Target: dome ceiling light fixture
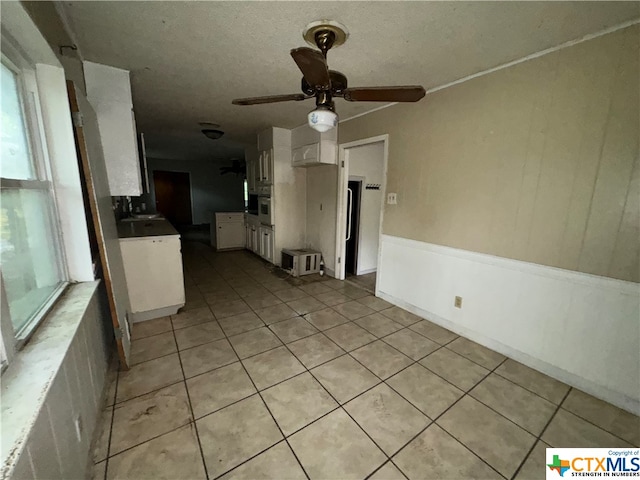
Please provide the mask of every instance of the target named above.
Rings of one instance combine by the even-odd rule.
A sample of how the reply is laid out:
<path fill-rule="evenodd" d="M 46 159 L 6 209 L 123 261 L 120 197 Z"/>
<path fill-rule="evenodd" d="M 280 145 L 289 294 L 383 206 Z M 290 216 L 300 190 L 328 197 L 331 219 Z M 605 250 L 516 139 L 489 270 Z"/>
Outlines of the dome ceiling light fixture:
<path fill-rule="evenodd" d="M 341 45 L 348 39 L 347 28 L 335 21 L 322 20 L 309 23 L 303 31 L 303 37 L 309 44 L 317 46 L 318 50 L 306 47 L 291 49 L 290 54 L 303 75 L 301 86 L 302 93 L 235 99 L 231 102 L 235 105 L 253 105 L 289 101 L 298 101 L 315 98 L 316 108 L 308 114 L 308 125 L 319 132 L 326 132 L 338 124 L 338 116 L 335 112 L 334 97 L 341 97 L 348 101 L 383 102 L 417 102 L 425 96 L 425 90 L 421 85 L 348 88 L 346 76 L 338 71 L 329 70 L 327 63 L 327 51 L 333 47 Z"/>
<path fill-rule="evenodd" d="M 224 134 L 224 132 L 220 130 L 216 129 L 206 128 L 207 129 L 202 129 L 201 132 L 208 138 L 214 140 L 220 139 Z"/>

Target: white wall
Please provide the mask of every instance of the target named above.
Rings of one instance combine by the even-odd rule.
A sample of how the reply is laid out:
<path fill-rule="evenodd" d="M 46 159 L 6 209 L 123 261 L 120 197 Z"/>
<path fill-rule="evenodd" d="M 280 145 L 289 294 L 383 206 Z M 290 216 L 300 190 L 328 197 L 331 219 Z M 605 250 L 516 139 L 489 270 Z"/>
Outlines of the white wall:
<path fill-rule="evenodd" d="M 307 247 L 318 250 L 322 253 L 327 273 L 333 277 L 335 273 L 330 269 L 335 263 L 336 223 L 336 217 L 337 199 L 336 194 L 338 178 L 338 167 L 333 165 L 328 165 L 307 168 L 307 203 L 306 207 L 307 217 Z"/>
<path fill-rule="evenodd" d="M 220 175 L 220 166 L 231 166 L 231 161 L 224 163 L 217 162 L 211 163 L 204 161 L 176 160 L 149 158 L 147 160 L 150 183 L 152 207 L 155 203 L 155 193 L 153 183 L 153 171 L 158 170 L 190 173 L 192 209 L 192 218 L 193 224 L 202 224 L 211 223 L 212 214 L 216 212 L 237 211 L 244 211 L 244 198 L 243 187 L 244 177 L 229 173 L 225 175 Z"/>
<path fill-rule="evenodd" d="M 348 153 L 346 166 L 349 176 L 364 177 L 361 194 L 360 218 L 357 263 L 357 275 L 374 272 L 377 268 L 380 220 L 380 216 L 383 205 L 384 159 L 384 142 L 377 142 L 348 149 Z M 381 190 L 366 190 L 366 184 L 381 184 Z"/>
<path fill-rule="evenodd" d="M 640 333 L 638 322 L 640 315 L 640 286 L 634 283 L 436 245 L 383 234 L 381 263 L 377 279 L 377 295 L 428 319 L 584 391 L 640 415 L 640 356 L 638 352 Z M 463 297 L 462 309 L 454 308 L 454 296 Z"/>

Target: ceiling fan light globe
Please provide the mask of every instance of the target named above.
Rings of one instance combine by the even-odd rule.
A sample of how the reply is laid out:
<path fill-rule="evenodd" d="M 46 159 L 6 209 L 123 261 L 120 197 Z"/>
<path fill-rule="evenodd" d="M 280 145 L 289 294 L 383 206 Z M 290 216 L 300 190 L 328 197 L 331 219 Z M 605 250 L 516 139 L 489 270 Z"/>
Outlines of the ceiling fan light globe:
<path fill-rule="evenodd" d="M 338 115 L 334 112 L 330 110 L 324 109 L 315 109 L 308 114 L 308 125 L 315 130 L 321 133 L 328 131 L 331 129 L 336 127 L 338 123 Z"/>

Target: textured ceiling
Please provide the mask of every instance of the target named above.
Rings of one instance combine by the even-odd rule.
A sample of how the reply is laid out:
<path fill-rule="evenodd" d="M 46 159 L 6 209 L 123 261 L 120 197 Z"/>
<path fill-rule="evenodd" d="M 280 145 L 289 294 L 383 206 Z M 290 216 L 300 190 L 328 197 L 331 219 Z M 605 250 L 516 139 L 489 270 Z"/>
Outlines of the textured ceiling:
<path fill-rule="evenodd" d="M 226 143 L 219 146 L 204 138 L 199 144 L 203 150 L 218 150 L 223 157 L 236 156 L 238 142 L 255 142 L 255 132 L 270 125 L 291 128 L 305 123 L 307 112 L 314 107 L 313 100 L 260 106 L 232 106 L 232 98 L 298 92 L 301 75 L 288 53 L 291 48 L 305 45 L 300 33 L 307 23 L 325 17 L 347 25 L 351 36 L 345 44 L 329 52 L 329 66 L 348 75 L 350 86 L 419 84 L 432 88 L 638 17 L 640 6 L 639 2 L 322 2 L 221 1 L 207 2 L 99 2 L 79 1 L 62 4 L 84 59 L 130 70 L 137 124 L 152 139 L 179 137 L 181 142 L 200 136 L 198 121 L 211 121 L 221 125 Z M 343 119 L 367 111 L 381 104 L 351 103 L 337 99 L 337 111 Z"/>

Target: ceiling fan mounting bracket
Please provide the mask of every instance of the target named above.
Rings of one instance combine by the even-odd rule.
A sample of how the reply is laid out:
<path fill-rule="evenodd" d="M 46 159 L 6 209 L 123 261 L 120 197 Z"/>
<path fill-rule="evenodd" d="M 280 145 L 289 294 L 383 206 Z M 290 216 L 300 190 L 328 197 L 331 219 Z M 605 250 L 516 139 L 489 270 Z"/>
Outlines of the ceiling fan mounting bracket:
<path fill-rule="evenodd" d="M 320 20 L 309 23 L 302 32 L 302 36 L 308 44 L 319 49 L 326 55 L 326 51 L 333 47 L 341 46 L 347 39 L 349 35 L 347 28 L 338 22 L 330 20 Z"/>

